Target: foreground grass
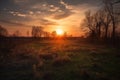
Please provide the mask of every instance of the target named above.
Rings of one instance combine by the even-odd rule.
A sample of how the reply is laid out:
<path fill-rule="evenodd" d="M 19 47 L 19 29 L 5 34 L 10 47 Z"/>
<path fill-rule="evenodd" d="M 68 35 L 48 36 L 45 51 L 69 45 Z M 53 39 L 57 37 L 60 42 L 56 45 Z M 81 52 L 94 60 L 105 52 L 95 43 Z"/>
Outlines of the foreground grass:
<path fill-rule="evenodd" d="M 64 40 L 60 39 L 62 40 L 36 40 L 28 41 L 23 43 L 23 41 L 15 41 L 15 44 L 13 40 L 9 43 L 4 43 L 0 48 L 1 48 L 0 53 L 1 53 L 0 60 L 1 60 L 0 67 L 0 79 L 3 80 L 119 80 L 120 72 L 119 67 L 120 69 L 120 54 L 118 50 L 118 49 L 110 47 L 103 45 L 94 44 L 86 42 L 83 40 L 67 40 L 69 39 Z"/>

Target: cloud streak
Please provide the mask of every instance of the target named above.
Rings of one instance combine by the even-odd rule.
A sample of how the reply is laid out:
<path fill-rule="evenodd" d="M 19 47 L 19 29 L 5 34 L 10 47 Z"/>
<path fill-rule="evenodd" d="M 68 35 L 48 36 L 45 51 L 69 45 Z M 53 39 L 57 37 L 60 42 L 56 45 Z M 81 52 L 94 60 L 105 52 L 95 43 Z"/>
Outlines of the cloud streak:
<path fill-rule="evenodd" d="M 11 25 L 24 27 L 30 27 L 32 25 L 28 25 L 21 23 L 13 21 L 5 20 L 0 20 L 0 23 L 10 24 Z"/>

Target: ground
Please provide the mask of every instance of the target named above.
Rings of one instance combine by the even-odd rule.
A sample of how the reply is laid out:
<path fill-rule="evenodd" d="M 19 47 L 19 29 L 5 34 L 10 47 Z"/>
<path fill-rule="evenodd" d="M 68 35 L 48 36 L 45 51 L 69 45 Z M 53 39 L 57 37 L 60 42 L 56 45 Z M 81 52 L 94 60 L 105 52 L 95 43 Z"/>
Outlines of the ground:
<path fill-rule="evenodd" d="M 100 43 L 94 43 L 91 41 L 88 42 L 87 40 L 83 39 L 76 38 L 72 39 L 41 39 L 23 38 L 7 38 L 3 39 L 0 39 L 0 80 L 119 80 L 120 76 L 120 69 L 119 71 L 120 65 L 120 52 L 117 48 Z"/>

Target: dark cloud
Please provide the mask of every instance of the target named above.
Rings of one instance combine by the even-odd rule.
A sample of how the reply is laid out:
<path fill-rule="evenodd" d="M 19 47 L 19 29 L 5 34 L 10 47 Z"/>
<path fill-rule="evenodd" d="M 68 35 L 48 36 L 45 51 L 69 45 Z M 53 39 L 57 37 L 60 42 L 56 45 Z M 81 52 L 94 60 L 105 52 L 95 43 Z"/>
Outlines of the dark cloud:
<path fill-rule="evenodd" d="M 63 19 L 68 17 L 72 15 L 73 14 L 75 13 L 68 11 L 69 12 L 66 11 L 67 12 L 58 13 L 53 15 L 52 18 L 55 19 Z"/>
<path fill-rule="evenodd" d="M 41 22 L 39 23 L 45 26 L 50 25 L 59 25 L 57 23 L 46 19 L 42 19 L 38 22 Z"/>
<path fill-rule="evenodd" d="M 101 2 L 101 0 L 73 0 L 75 1 L 71 0 L 61 0 L 68 4 L 72 5 L 85 4 L 96 5 L 100 4 L 98 3 Z"/>
<path fill-rule="evenodd" d="M 18 26 L 18 25 L 22 27 L 22 26 L 29 27 L 31 25 L 27 25 L 20 23 L 11 21 L 5 20 L 0 20 L 0 23 L 3 23 L 11 25 Z"/>

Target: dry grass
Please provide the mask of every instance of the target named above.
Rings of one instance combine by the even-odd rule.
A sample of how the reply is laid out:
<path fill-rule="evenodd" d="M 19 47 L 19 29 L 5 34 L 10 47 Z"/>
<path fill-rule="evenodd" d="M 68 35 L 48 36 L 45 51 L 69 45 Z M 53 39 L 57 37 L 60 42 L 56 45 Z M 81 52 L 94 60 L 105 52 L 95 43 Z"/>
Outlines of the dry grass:
<path fill-rule="evenodd" d="M 16 79 L 25 80 L 109 80 L 107 79 L 114 80 L 119 80 L 120 73 L 119 75 L 120 61 L 119 52 L 116 51 L 116 49 L 112 49 L 104 46 L 102 47 L 99 45 L 94 45 L 90 43 L 82 42 L 75 40 L 61 40 L 55 41 L 57 40 L 44 40 L 32 41 L 28 43 L 23 44 L 22 40 L 21 39 L 20 44 L 17 40 L 15 43 L 16 45 L 10 48 L 9 48 L 14 42 L 7 44 L 6 43 L 2 44 L 3 45 L 7 45 L 0 49 L 0 57 L 1 62 L 5 62 L 4 63 L 0 63 L 0 75 L 4 73 L 4 77 L 0 78 L 0 80 L 18 80 Z M 8 54 L 9 54 L 9 56 L 5 55 Z M 0 44 L 0 46 L 1 48 L 2 46 Z M 8 49 L 7 50 L 7 51 L 4 50 Z M 114 54 L 117 53 L 119 54 Z M 3 56 L 4 53 L 4 58 Z"/>
<path fill-rule="evenodd" d="M 53 61 L 53 65 L 56 66 L 61 66 L 66 64 L 67 63 L 71 62 L 71 58 L 69 56 L 65 55 L 66 56 L 60 56 L 56 57 Z"/>

